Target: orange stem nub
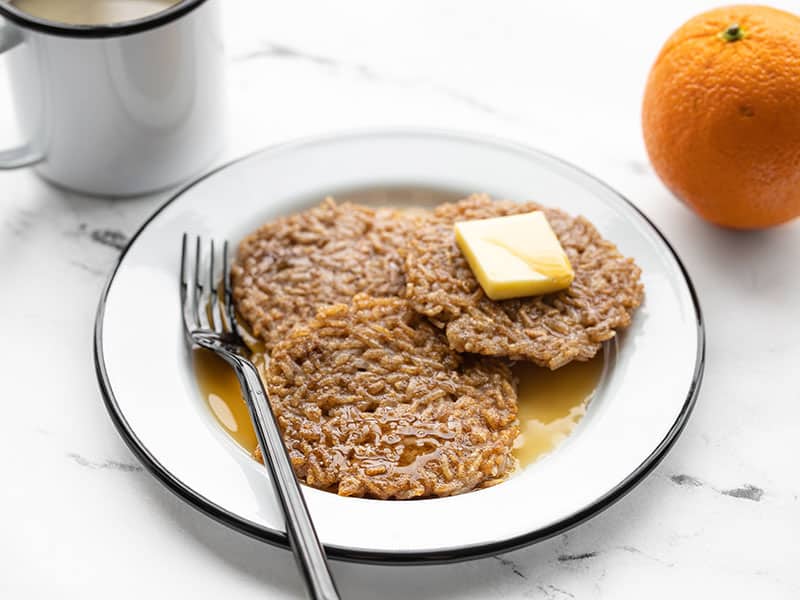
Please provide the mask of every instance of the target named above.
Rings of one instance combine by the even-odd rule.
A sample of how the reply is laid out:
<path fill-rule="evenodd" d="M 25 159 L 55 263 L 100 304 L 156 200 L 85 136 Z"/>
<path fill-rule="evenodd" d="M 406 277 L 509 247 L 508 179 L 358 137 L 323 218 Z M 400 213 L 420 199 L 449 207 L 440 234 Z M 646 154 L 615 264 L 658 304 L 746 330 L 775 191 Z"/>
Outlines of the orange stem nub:
<path fill-rule="evenodd" d="M 745 33 L 742 29 L 738 24 L 732 24 L 725 30 L 719 34 L 720 38 L 727 42 L 735 42 L 740 40 L 745 37 Z"/>

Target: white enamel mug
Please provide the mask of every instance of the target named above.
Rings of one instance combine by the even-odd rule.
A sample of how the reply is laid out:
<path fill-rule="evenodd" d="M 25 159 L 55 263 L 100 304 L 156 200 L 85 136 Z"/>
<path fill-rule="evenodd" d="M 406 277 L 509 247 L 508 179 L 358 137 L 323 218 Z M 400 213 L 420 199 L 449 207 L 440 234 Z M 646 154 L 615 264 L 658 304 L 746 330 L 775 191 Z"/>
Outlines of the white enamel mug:
<path fill-rule="evenodd" d="M 6 18 L 0 30 L 0 50 L 7 60 L 12 93 L 25 146 L 0 151 L 0 168 L 13 168 L 35 165 L 36 173 L 55 184 L 84 193 L 107 196 L 135 195 L 166 188 L 202 171 L 221 150 L 224 88 L 223 77 L 224 56 L 220 32 L 218 0 L 184 0 L 161 12 L 139 19 L 118 24 L 77 26 L 38 19 L 0 0 L 0 15 Z"/>

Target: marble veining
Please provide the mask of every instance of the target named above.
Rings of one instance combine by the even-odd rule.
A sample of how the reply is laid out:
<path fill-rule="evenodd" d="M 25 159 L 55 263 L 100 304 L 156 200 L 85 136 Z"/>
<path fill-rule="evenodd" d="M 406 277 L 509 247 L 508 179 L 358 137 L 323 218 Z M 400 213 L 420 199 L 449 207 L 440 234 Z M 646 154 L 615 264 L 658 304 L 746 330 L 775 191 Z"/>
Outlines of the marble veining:
<path fill-rule="evenodd" d="M 670 480 L 677 485 L 681 486 L 685 486 L 698 487 L 704 485 L 701 481 L 696 478 L 689 475 L 683 474 L 678 474 L 670 476 Z"/>
<path fill-rule="evenodd" d="M 142 472 L 143 468 L 139 465 L 112 460 L 92 461 L 76 453 L 68 453 L 67 456 L 80 466 L 92 469 L 105 469 L 126 472 Z"/>
<path fill-rule="evenodd" d="M 100 268 L 94 267 L 84 262 L 77 260 L 70 259 L 69 264 L 78 269 L 95 277 L 100 277 L 104 278 L 108 275 L 105 270 Z"/>
<path fill-rule="evenodd" d="M 344 65 L 330 57 L 326 57 L 308 53 L 282 44 L 269 42 L 264 42 L 260 47 L 232 57 L 232 60 L 236 62 L 255 59 L 256 58 L 273 58 L 295 60 L 307 61 L 317 65 L 328 67 L 340 68 Z M 365 73 L 365 75 L 372 72 L 364 65 L 356 65 L 356 69 Z"/>
<path fill-rule="evenodd" d="M 36 214 L 23 208 L 18 210 L 14 211 L 4 223 L 6 229 L 13 235 L 17 237 L 23 237 L 34 226 Z"/>
<path fill-rule="evenodd" d="M 504 558 L 499 556 L 493 557 L 502 565 L 510 569 L 512 573 L 523 579 L 528 579 L 522 572 L 519 567 L 514 561 L 510 560 Z"/>
<path fill-rule="evenodd" d="M 232 57 L 235 62 L 242 62 L 257 59 L 270 59 L 298 61 L 328 70 L 337 71 L 341 74 L 349 74 L 369 82 L 406 87 L 427 89 L 483 113 L 513 122 L 520 121 L 520 116 L 510 114 L 466 92 L 423 78 L 411 78 L 394 76 L 378 71 L 373 67 L 363 63 L 353 63 L 331 57 L 319 55 L 274 42 L 264 42 L 257 48 Z"/>
<path fill-rule="evenodd" d="M 595 558 L 599 553 L 595 551 L 590 552 L 586 552 L 575 554 L 562 554 L 558 555 L 557 560 L 562 563 L 579 561 L 583 561 Z"/>
<path fill-rule="evenodd" d="M 110 229 L 95 229 L 90 232 L 90 237 L 94 242 L 120 250 L 123 250 L 126 246 L 128 242 L 128 236 L 122 232 Z"/>
<path fill-rule="evenodd" d="M 720 493 L 727 496 L 759 502 L 764 494 L 764 490 L 750 484 L 745 484 L 743 486 L 731 489 L 721 490 Z"/>
<path fill-rule="evenodd" d="M 565 598 L 575 598 L 576 596 L 568 591 L 550 584 L 545 586 L 537 584 L 536 589 L 548 600 L 562 600 Z"/>
<path fill-rule="evenodd" d="M 759 487 L 749 483 L 746 483 L 738 487 L 727 489 L 719 489 L 709 485 L 709 487 L 718 493 L 729 497 L 759 502 L 766 492 Z M 670 475 L 670 480 L 678 486 L 701 487 L 707 485 L 698 479 L 689 475 L 684 474 Z"/>

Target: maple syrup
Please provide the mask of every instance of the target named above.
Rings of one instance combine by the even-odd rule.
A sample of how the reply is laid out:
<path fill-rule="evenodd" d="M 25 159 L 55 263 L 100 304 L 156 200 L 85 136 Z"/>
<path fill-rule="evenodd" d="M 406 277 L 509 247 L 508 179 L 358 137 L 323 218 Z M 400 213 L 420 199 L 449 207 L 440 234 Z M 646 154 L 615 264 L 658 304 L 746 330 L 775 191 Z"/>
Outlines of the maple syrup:
<path fill-rule="evenodd" d="M 604 351 L 600 351 L 592 360 L 584 362 L 572 362 L 554 371 L 527 363 L 519 363 L 512 369 L 518 378 L 518 417 L 520 425 L 520 435 L 515 445 L 514 453 L 523 468 L 553 450 L 570 435 L 585 414 L 592 396 L 602 379 L 605 363 Z"/>
<path fill-rule="evenodd" d="M 588 362 L 574 362 L 554 371 L 527 363 L 518 363 L 513 370 L 519 381 L 518 392 L 520 435 L 515 446 L 514 453 L 523 468 L 556 448 L 574 429 L 586 413 L 589 400 L 601 380 L 604 368 L 604 357 L 602 352 Z M 194 349 L 193 364 L 201 393 L 215 419 L 226 433 L 242 448 L 252 454 L 258 444 L 251 422 L 249 412 L 242 398 L 238 381 L 232 369 L 220 358 L 205 349 Z"/>
<path fill-rule="evenodd" d="M 222 359 L 209 350 L 197 348 L 193 350 L 193 364 L 200 391 L 210 411 L 224 431 L 240 446 L 251 455 L 257 447 L 257 441 L 250 417 L 249 411 L 242 397 L 238 380 L 232 368 Z"/>
<path fill-rule="evenodd" d="M 590 400 L 604 373 L 605 358 L 602 350 L 591 361 L 570 363 L 554 371 L 527 363 L 518 363 L 513 370 L 519 382 L 518 392 L 520 435 L 515 444 L 514 453 L 523 468 L 556 448 L 575 428 L 585 414 Z M 248 410 L 241 396 L 238 381 L 233 371 L 223 360 L 207 350 L 196 349 L 192 358 L 200 390 L 210 410 L 219 424 L 239 446 L 252 455 L 258 445 Z M 453 191 L 429 188 L 388 187 L 344 192 L 338 195 L 340 200 L 364 204 L 373 207 L 392 207 L 402 211 L 411 212 L 460 199 L 463 195 Z M 258 340 L 242 328 L 240 319 L 240 332 L 256 358 L 256 366 L 263 372 L 263 359 L 257 360 L 264 349 Z M 403 456 L 402 462 L 410 464 L 415 456 Z"/>

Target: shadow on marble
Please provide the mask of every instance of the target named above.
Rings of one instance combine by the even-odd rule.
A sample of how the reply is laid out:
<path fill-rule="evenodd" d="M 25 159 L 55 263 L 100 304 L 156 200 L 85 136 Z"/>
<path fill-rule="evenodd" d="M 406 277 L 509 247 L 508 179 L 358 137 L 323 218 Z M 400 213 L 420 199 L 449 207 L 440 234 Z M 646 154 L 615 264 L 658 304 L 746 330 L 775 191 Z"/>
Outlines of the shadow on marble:
<path fill-rule="evenodd" d="M 219 523 L 180 500 L 149 474 L 145 473 L 139 478 L 145 496 L 153 500 L 153 507 L 163 511 L 181 532 L 190 536 L 197 542 L 199 549 L 207 551 L 246 577 L 264 582 L 265 586 L 288 595 L 295 594 L 298 598 L 302 598 L 302 583 L 292 556 L 289 552 L 246 536 Z"/>
<path fill-rule="evenodd" d="M 781 271 L 784 261 L 779 258 L 796 255 L 797 251 L 796 235 L 800 225 L 797 221 L 767 230 L 741 231 L 722 228 L 704 221 L 687 210 L 680 238 L 692 241 L 691 254 L 676 248 L 689 267 L 695 284 L 701 292 L 708 282 L 715 289 L 744 292 L 758 291 L 762 293 L 782 290 L 786 273 Z"/>
<path fill-rule="evenodd" d="M 332 569 L 343 596 L 354 599 L 374 600 L 377 589 L 384 600 L 407 600 L 410 596 L 434 600 L 456 597 L 487 598 L 526 593 L 545 598 L 570 598 L 570 587 L 579 583 L 583 590 L 595 577 L 602 577 L 607 561 L 619 554 L 647 555 L 632 544 L 648 521 L 658 518 L 660 507 L 658 488 L 669 480 L 665 477 L 650 477 L 619 502 L 593 519 L 564 534 L 504 555 L 455 564 L 426 566 L 388 566 L 366 565 L 333 561 Z M 142 474 L 139 478 L 143 493 L 154 500 L 152 506 L 166 513 L 180 531 L 189 535 L 204 549 L 246 577 L 262 582 L 266 590 L 303 598 L 303 588 L 292 556 L 288 551 L 250 538 L 215 521 L 179 500 L 149 475 Z"/>

